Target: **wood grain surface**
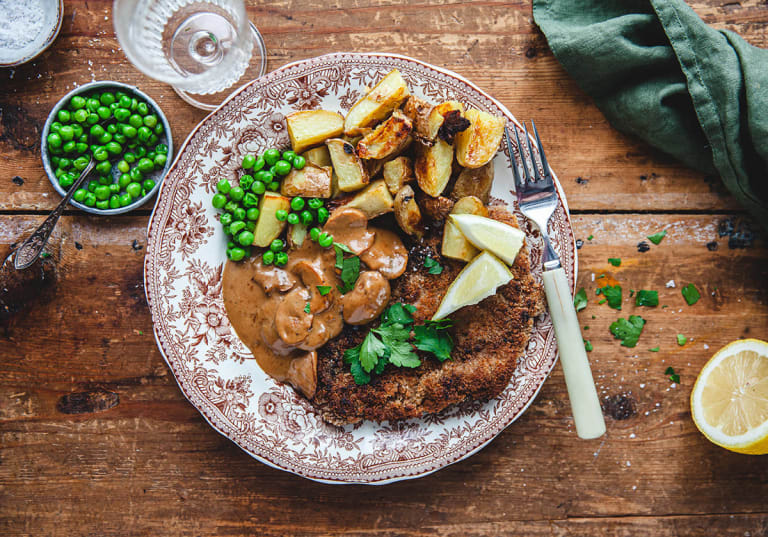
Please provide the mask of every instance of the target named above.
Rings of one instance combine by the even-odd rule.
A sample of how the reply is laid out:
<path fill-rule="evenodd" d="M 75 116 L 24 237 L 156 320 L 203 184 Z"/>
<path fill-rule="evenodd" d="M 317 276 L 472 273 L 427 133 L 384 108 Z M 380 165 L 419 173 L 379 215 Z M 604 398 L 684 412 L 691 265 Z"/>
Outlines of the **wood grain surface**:
<path fill-rule="evenodd" d="M 520 120 L 535 119 L 567 195 L 579 248 L 579 287 L 585 287 L 590 303 L 578 316 L 594 349 L 590 355 L 608 426 L 605 438 L 582 442 L 575 434 L 561 369 L 558 365 L 529 410 L 480 453 L 427 477 L 380 487 L 321 485 L 262 465 L 215 432 L 184 398 L 157 349 L 144 296 L 142 269 L 149 208 L 119 217 L 99 218 L 68 210 L 51 242 L 58 279 L 25 311 L 0 326 L 0 536 L 274 536 L 293 535 L 458 536 L 763 536 L 768 535 L 768 466 L 766 458 L 733 454 L 710 444 L 692 425 L 688 400 L 697 373 L 715 350 L 740 336 L 768 339 L 768 251 L 757 230 L 715 178 L 701 176 L 632 138 L 617 133 L 556 62 L 532 19 L 530 2 L 380 1 L 376 0 L 248 2 L 250 16 L 265 36 L 271 70 L 291 61 L 337 51 L 388 51 L 409 55 L 459 72 L 501 100 Z M 136 84 L 160 103 L 170 120 L 177 145 L 205 114 L 184 104 L 170 88 L 139 73 L 125 58 L 113 34 L 110 0 L 66 0 L 63 28 L 52 48 L 30 64 L 0 71 L 0 259 L 60 201 L 41 168 L 39 136 L 49 108 L 67 91 L 90 80 L 110 79 Z M 762 1 L 694 0 L 690 5 L 711 25 L 736 31 L 757 46 L 768 46 L 768 6 Z M 616 279 L 625 288 L 624 316 L 639 312 L 648 322 L 636 349 L 621 348 L 607 329 L 618 313 L 598 303 L 594 288 Z M 659 308 L 633 307 L 626 289 L 659 289 Z M 701 301 L 687 307 L 679 287 L 692 282 L 703 292 Z M 637 245 L 662 228 L 669 232 L 661 244 L 641 253 Z M 672 384 L 663 372 L 670 365 L 681 375 L 680 384 Z M 678 347 L 677 333 L 687 335 L 689 343 Z M 608 257 L 621 257 L 621 267 L 610 266 Z"/>

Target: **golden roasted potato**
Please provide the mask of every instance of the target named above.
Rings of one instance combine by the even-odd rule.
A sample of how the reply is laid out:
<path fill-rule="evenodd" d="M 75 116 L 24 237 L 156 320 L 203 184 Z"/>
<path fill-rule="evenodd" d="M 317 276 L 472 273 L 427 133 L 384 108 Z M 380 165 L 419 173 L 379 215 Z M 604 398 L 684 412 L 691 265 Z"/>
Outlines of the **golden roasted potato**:
<path fill-rule="evenodd" d="M 469 127 L 469 121 L 463 118 L 464 108 L 463 104 L 457 101 L 446 101 L 434 107 L 429 114 L 427 122 L 427 134 L 430 140 L 435 140 L 440 134 L 442 139 L 452 143 L 455 135 Z"/>
<path fill-rule="evenodd" d="M 465 112 L 464 117 L 471 122 L 469 128 L 457 134 L 455 139 L 456 155 L 458 163 L 467 168 L 477 168 L 484 165 L 493 159 L 497 151 L 504 132 L 505 119 L 474 109 L 470 109 Z"/>
<path fill-rule="evenodd" d="M 490 194 L 494 177 L 494 167 L 492 161 L 479 168 L 464 168 L 460 173 L 451 191 L 451 198 L 458 200 L 466 196 L 474 196 L 480 199 L 484 203 L 488 203 L 490 198 Z"/>
<path fill-rule="evenodd" d="M 416 201 L 414 191 L 410 185 L 404 185 L 398 192 L 394 199 L 394 210 L 395 218 L 398 224 L 403 231 L 411 235 L 419 237 L 423 236 L 424 232 L 424 228 L 420 209 Z"/>
<path fill-rule="evenodd" d="M 292 197 L 300 196 L 303 197 L 330 198 L 332 191 L 332 167 L 319 167 L 309 163 L 299 170 L 293 168 L 290 173 L 283 178 L 281 185 L 281 194 L 285 196 Z"/>
<path fill-rule="evenodd" d="M 413 165 L 411 159 L 405 156 L 401 156 L 392 160 L 385 162 L 383 166 L 383 177 L 390 191 L 393 195 L 397 194 L 405 184 L 415 179 L 413 172 Z"/>
<path fill-rule="evenodd" d="M 420 190 L 416 192 L 416 200 L 424 216 L 431 221 L 441 222 L 447 219 L 455 203 L 454 201 L 446 197 L 442 196 L 433 197 Z"/>
<path fill-rule="evenodd" d="M 439 138 L 431 147 L 425 147 L 421 148 L 414 164 L 414 172 L 420 188 L 426 193 L 434 197 L 439 196 L 445 188 L 451 176 L 454 147 Z"/>
<path fill-rule="evenodd" d="M 322 144 L 325 140 L 339 136 L 343 131 L 344 119 L 339 113 L 323 110 L 310 110 L 308 111 L 299 111 L 289 114 L 286 118 L 287 127 L 293 151 L 299 153 L 310 147 Z"/>
<path fill-rule="evenodd" d="M 344 134 L 354 136 L 363 133 L 362 129 L 370 127 L 375 123 L 385 118 L 391 111 L 400 106 L 410 94 L 407 86 L 400 73 L 397 69 L 393 69 L 361 99 L 352 106 L 344 121 Z"/>
<path fill-rule="evenodd" d="M 291 225 L 287 234 L 287 240 L 289 248 L 297 248 L 303 245 L 305 239 L 308 233 L 308 227 L 300 222 L 299 223 Z"/>
<path fill-rule="evenodd" d="M 426 101 L 412 95 L 407 100 L 403 109 L 404 114 L 411 120 L 414 133 L 421 139 L 427 141 L 434 140 L 434 137 L 429 137 L 429 129 L 428 118 L 433 108 L 432 104 Z"/>
<path fill-rule="evenodd" d="M 391 116 L 370 133 L 363 137 L 357 144 L 357 149 L 359 157 L 365 159 L 383 159 L 390 156 L 399 149 L 406 140 L 412 129 L 411 120 L 407 117 L 399 110 L 395 110 Z"/>
<path fill-rule="evenodd" d="M 320 167 L 332 166 L 329 152 L 327 146 L 323 145 L 305 151 L 302 156 L 305 158 L 306 162 L 314 165 Z"/>
<path fill-rule="evenodd" d="M 480 251 L 467 240 L 456 225 L 448 219 L 445 224 L 442 242 L 441 252 L 443 256 L 470 262 Z M 488 210 L 480 199 L 474 196 L 467 196 L 458 200 L 452 209 L 451 214 L 472 214 L 487 217 Z"/>
<path fill-rule="evenodd" d="M 393 198 L 383 180 L 377 180 L 355 195 L 350 201 L 345 204 L 345 207 L 353 207 L 359 209 L 370 219 L 393 210 Z"/>
<path fill-rule="evenodd" d="M 373 159 L 368 160 L 363 160 L 363 164 L 369 176 L 369 180 L 375 178 L 383 168 L 384 162 L 383 160 Z"/>
<path fill-rule="evenodd" d="M 338 187 L 340 191 L 348 192 L 358 190 L 370 182 L 368 172 L 357 155 L 353 145 L 340 139 L 336 138 L 327 141 L 326 144 L 328 148 L 333 166 L 333 170 L 338 178 Z"/>
<path fill-rule="evenodd" d="M 290 198 L 281 195 L 275 192 L 267 191 L 264 194 L 259 204 L 259 215 L 254 232 L 254 240 L 252 244 L 259 247 L 264 247 L 269 246 L 271 242 L 281 234 L 287 222 L 277 220 L 276 213 L 277 210 L 283 210 L 290 211 Z"/>

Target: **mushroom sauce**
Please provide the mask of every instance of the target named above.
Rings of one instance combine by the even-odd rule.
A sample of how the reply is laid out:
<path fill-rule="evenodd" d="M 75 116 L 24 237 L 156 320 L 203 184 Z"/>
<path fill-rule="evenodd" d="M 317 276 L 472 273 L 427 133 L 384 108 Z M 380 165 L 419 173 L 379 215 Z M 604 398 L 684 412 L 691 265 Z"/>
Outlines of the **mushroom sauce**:
<path fill-rule="evenodd" d="M 323 248 L 307 238 L 300 247 L 291 250 L 288 263 L 283 267 L 263 264 L 259 256 L 245 262 L 227 262 L 224 270 L 223 283 L 224 304 L 231 323 L 237 334 L 252 352 L 259 366 L 276 380 L 290 383 L 310 399 L 314 396 L 317 382 L 317 349 L 340 333 L 344 323 L 358 325 L 370 322 L 377 318 L 388 305 L 390 298 L 390 279 L 398 278 L 404 271 L 408 260 L 407 251 L 397 234 L 387 230 L 370 227 L 364 214 L 359 209 L 341 207 L 335 211 L 324 226 L 324 230 L 333 236 L 335 242 L 346 245 L 361 261 L 360 273 L 353 289 L 343 295 L 336 286 L 341 283 L 335 267 L 336 257 L 335 248 Z M 332 288 L 326 295 L 321 295 L 318 285 Z"/>

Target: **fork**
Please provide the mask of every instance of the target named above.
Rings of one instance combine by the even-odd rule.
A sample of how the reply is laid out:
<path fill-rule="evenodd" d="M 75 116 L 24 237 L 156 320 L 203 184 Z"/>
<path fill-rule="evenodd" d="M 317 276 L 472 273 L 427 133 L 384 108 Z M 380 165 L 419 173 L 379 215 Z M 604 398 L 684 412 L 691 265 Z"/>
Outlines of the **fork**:
<path fill-rule="evenodd" d="M 535 124 L 531 121 L 535 137 L 543 175 L 539 172 L 530 136 L 525 125 L 523 127 L 531 161 L 532 179 L 518 133 L 518 128 L 514 128 L 519 154 L 519 160 L 513 150 L 509 130 L 505 127 L 506 139 L 514 175 L 517 199 L 521 212 L 539 228 L 544 245 L 543 280 L 545 292 L 554 327 L 576 429 L 578 436 L 584 439 L 598 438 L 605 433 L 606 427 L 593 379 L 573 301 L 564 269 L 561 265 L 559 257 L 552 246 L 547 228 L 548 222 L 558 204 L 558 197 L 550 169 Z M 524 179 L 517 168 L 522 166 Z"/>

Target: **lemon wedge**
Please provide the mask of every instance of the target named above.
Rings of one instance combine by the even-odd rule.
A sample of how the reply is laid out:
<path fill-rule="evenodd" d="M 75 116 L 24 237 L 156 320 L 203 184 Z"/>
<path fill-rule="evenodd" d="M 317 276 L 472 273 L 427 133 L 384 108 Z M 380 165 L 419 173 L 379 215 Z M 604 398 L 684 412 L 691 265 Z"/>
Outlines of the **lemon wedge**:
<path fill-rule="evenodd" d="M 459 309 L 466 306 L 476 304 L 495 293 L 498 287 L 507 283 L 514 277 L 507 266 L 495 256 L 487 251 L 483 251 L 464 267 L 449 287 L 432 319 L 437 320 L 444 318 Z"/>
<path fill-rule="evenodd" d="M 504 223 L 486 217 L 469 214 L 450 214 L 451 220 L 468 240 L 480 250 L 487 250 L 504 261 L 511 266 L 524 243 L 525 235 L 521 230 Z"/>
<path fill-rule="evenodd" d="M 734 341 L 715 353 L 699 374 L 691 395 L 692 417 L 699 430 L 712 442 L 731 451 L 747 454 L 768 454 L 768 342 L 755 339 Z"/>

